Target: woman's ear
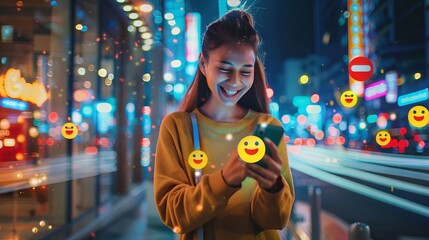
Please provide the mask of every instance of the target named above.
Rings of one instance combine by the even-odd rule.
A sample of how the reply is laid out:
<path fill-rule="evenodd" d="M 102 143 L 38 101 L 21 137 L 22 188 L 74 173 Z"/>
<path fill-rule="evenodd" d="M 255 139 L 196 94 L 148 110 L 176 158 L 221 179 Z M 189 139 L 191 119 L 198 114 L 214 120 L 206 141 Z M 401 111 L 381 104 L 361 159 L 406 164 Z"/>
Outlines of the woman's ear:
<path fill-rule="evenodd" d="M 206 66 L 206 62 L 203 56 L 201 54 L 199 58 L 199 63 L 198 65 L 199 69 L 202 73 L 205 77 L 206 75 L 206 69 L 205 71 Z"/>

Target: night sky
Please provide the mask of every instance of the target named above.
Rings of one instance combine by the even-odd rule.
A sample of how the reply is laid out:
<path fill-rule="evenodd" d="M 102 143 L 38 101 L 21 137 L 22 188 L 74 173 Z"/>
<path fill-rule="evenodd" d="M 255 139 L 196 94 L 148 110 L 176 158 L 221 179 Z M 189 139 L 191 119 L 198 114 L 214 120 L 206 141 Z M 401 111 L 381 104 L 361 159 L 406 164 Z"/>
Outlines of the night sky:
<path fill-rule="evenodd" d="M 312 27 L 313 23 L 313 7 L 312 0 L 301 0 L 299 1 L 257 1 L 254 5 L 254 15 L 256 23 L 256 27 L 263 40 L 262 48 L 266 52 L 265 65 L 269 83 L 276 86 L 275 80 L 277 79 L 277 75 L 282 73 L 283 69 L 283 63 L 286 58 L 295 57 L 303 57 L 313 52 L 313 41 L 312 37 L 313 33 Z"/>
<path fill-rule="evenodd" d="M 277 88 L 278 84 L 276 82 L 278 75 L 282 74 L 283 68 L 283 63 L 287 58 L 296 57 L 303 57 L 313 52 L 313 0 L 288 1 L 271 1 L 249 0 L 247 6 L 251 6 L 250 11 L 254 16 L 256 24 L 256 28 L 262 39 L 262 49 L 265 54 L 264 64 L 265 64 L 268 81 L 270 86 Z M 186 7 L 188 11 L 197 11 L 201 13 L 202 34 L 205 30 L 207 25 L 218 18 L 218 5 L 217 1 L 206 1 L 190 0 Z"/>

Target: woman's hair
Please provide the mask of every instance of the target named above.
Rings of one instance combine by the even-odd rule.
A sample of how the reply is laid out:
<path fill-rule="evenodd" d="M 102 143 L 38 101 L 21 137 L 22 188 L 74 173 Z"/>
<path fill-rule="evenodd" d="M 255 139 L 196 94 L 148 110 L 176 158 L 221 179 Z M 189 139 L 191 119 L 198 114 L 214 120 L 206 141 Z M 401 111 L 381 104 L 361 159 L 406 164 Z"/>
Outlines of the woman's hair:
<path fill-rule="evenodd" d="M 258 48 L 260 41 L 258 34 L 254 27 L 254 22 L 252 16 L 248 13 L 242 10 L 234 10 L 227 13 L 221 18 L 212 23 L 208 26 L 203 39 L 202 50 L 199 57 L 199 66 L 202 62 L 203 58 L 207 60 L 209 56 L 209 52 L 216 49 L 225 44 L 246 44 L 253 49 L 256 57 L 256 61 L 254 67 L 254 81 L 248 92 L 238 101 L 238 105 L 244 108 L 253 110 L 259 112 L 268 113 L 268 99 L 266 93 L 266 78 L 263 64 L 258 56 Z M 198 66 L 196 75 L 192 83 L 189 87 L 180 105 L 179 110 L 182 111 L 190 112 L 197 108 L 202 106 L 208 99 L 211 93 L 206 78 Z"/>

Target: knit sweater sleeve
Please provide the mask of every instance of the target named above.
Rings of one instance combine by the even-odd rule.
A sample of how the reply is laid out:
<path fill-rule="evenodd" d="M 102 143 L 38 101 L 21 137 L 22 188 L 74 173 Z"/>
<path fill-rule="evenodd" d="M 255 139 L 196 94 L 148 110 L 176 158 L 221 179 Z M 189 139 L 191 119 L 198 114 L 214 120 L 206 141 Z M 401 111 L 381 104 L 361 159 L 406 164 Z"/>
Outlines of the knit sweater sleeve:
<path fill-rule="evenodd" d="M 286 143 L 282 140 L 278 147 L 279 154 L 283 161 L 281 179 L 283 186 L 281 190 L 275 193 L 271 193 L 257 186 L 251 200 L 251 216 L 253 220 L 262 230 L 273 229 L 283 229 L 287 224 L 289 220 L 292 209 L 292 206 L 295 196 L 292 177 L 289 165 L 286 148 Z M 279 122 L 277 121 L 270 124 L 281 126 Z"/>
<path fill-rule="evenodd" d="M 214 217 L 226 207 L 229 199 L 239 188 L 234 188 L 227 186 L 221 175 L 220 170 L 210 174 L 205 174 L 199 183 L 195 185 L 192 172 L 186 164 L 188 160 L 182 155 L 182 146 L 190 143 L 185 143 L 183 139 L 193 140 L 190 136 L 179 138 L 179 135 L 184 133 L 178 129 L 183 128 L 177 120 L 169 115 L 164 118 L 161 126 L 156 149 L 154 175 L 154 194 L 156 206 L 162 220 L 167 226 L 177 233 L 187 233 L 196 229 Z"/>

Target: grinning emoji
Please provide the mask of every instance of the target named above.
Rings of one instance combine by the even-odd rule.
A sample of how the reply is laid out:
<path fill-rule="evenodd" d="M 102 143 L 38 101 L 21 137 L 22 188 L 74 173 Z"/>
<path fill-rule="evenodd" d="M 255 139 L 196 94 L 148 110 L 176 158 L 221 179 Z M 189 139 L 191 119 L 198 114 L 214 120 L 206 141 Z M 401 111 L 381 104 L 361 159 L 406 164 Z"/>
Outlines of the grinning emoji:
<path fill-rule="evenodd" d="M 421 128 L 428 125 L 429 121 L 429 112 L 427 108 L 423 106 L 413 106 L 408 113 L 408 118 L 410 125 L 411 125 L 417 128 Z"/>
<path fill-rule="evenodd" d="M 188 157 L 188 162 L 192 168 L 197 169 L 201 169 L 205 167 L 206 166 L 208 162 L 208 158 L 206 153 L 200 150 L 195 150 L 191 152 Z"/>
<path fill-rule="evenodd" d="M 244 137 L 239 143 L 237 149 L 240 158 L 244 161 L 248 163 L 255 163 L 261 160 L 265 154 L 265 150 L 266 150 L 265 144 L 262 140 L 262 139 L 258 137 L 253 135 L 251 135 Z"/>
<path fill-rule="evenodd" d="M 341 103 L 344 107 L 351 108 L 355 106 L 357 102 L 358 99 L 356 93 L 355 93 L 352 91 L 347 91 L 343 92 L 340 98 Z"/>
<path fill-rule="evenodd" d="M 61 129 L 61 132 L 64 138 L 68 139 L 72 139 L 76 137 L 78 133 L 78 127 L 74 124 L 70 122 L 68 122 L 64 124 Z"/>
<path fill-rule="evenodd" d="M 391 137 L 389 132 L 385 131 L 381 131 L 377 133 L 376 138 L 376 142 L 381 146 L 385 146 L 390 143 Z"/>

